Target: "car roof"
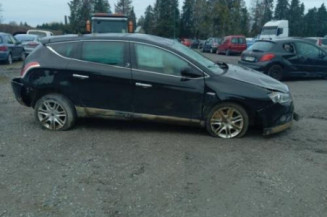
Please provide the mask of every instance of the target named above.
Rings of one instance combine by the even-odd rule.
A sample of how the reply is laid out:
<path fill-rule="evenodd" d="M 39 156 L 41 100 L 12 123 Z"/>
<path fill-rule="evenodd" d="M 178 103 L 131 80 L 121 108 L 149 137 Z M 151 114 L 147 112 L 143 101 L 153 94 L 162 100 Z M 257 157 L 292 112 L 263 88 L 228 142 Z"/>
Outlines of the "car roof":
<path fill-rule="evenodd" d="M 174 40 L 152 35 L 135 33 L 96 33 L 96 34 L 74 35 L 67 35 L 57 36 L 47 37 L 40 40 L 44 44 L 60 42 L 71 41 L 93 40 L 124 40 L 128 41 L 145 42 L 150 42 L 154 44 L 162 45 L 167 46 L 172 46 L 174 42 Z"/>

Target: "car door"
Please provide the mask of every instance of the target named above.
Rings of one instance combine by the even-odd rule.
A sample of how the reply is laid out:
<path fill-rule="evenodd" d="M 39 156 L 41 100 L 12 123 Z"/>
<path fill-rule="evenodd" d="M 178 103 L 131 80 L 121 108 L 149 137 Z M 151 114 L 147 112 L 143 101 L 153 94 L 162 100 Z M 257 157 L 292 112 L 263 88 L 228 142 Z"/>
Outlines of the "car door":
<path fill-rule="evenodd" d="M 129 43 L 120 41 L 94 41 L 90 40 L 81 42 L 81 55 L 79 58 L 83 61 L 72 60 L 67 67 L 72 70 L 73 84 L 77 89 L 80 100 L 83 106 L 89 108 L 95 108 L 114 111 L 120 111 L 129 112 L 132 110 L 131 101 L 132 97 L 131 80 L 131 70 L 129 60 Z"/>
<path fill-rule="evenodd" d="M 15 43 L 14 42 L 10 36 L 9 35 L 5 35 L 4 38 L 4 40 L 10 51 L 13 58 L 15 59 L 17 58 L 18 54 Z"/>
<path fill-rule="evenodd" d="M 319 65 L 317 65 L 319 59 L 321 54 L 319 49 L 313 45 L 309 43 L 302 42 L 296 41 L 295 43 L 294 41 L 297 56 L 293 62 L 297 67 L 300 71 L 306 72 L 306 76 L 313 76 L 317 73 L 319 72 Z"/>
<path fill-rule="evenodd" d="M 204 87 L 204 79 L 203 72 L 180 56 L 168 50 L 147 44 L 134 43 L 133 46 L 133 57 L 132 55 L 133 65 L 132 70 L 134 90 L 133 91 L 133 104 L 135 113 L 155 115 L 158 116 L 169 116 L 185 118 L 200 119 L 202 115 L 202 111 Z M 194 76 L 184 76 L 184 71 L 187 71 Z"/>

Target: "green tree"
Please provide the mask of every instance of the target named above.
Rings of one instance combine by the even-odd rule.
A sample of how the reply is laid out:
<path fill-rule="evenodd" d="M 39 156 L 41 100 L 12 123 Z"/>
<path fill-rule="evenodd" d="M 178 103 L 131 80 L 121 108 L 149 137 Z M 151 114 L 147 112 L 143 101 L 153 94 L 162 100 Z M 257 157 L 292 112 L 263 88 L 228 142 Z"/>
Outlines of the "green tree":
<path fill-rule="evenodd" d="M 274 18 L 274 19 L 278 20 L 287 19 L 288 17 L 289 8 L 289 4 L 288 0 L 277 0 L 277 4 L 275 9 Z"/>
<path fill-rule="evenodd" d="M 317 13 L 318 11 L 316 7 L 313 8 L 308 10 L 307 14 L 304 17 L 304 33 L 303 35 L 307 37 L 310 36 L 316 36 L 317 32 L 317 28 L 318 29 L 321 22 L 321 21 L 319 22 L 317 18 Z"/>
<path fill-rule="evenodd" d="M 129 20 L 132 21 L 133 25 L 133 33 L 135 31 L 136 27 L 136 16 L 134 11 L 134 7 L 132 7 L 129 15 Z"/>
<path fill-rule="evenodd" d="M 260 33 L 261 30 L 264 24 L 269 21 L 272 20 L 273 16 L 273 0 L 256 0 L 253 5 L 252 8 L 252 14 L 253 20 L 252 18 L 253 24 L 251 30 L 251 35 L 254 36 L 255 36 Z"/>
<path fill-rule="evenodd" d="M 111 8 L 109 3 L 108 0 L 94 0 L 93 5 L 94 3 L 93 9 L 94 7 L 93 12 L 95 13 L 99 12 L 106 13 L 111 13 Z"/>
<path fill-rule="evenodd" d="M 324 4 L 323 3 L 319 9 L 318 8 L 317 15 L 317 22 L 319 22 L 319 25 L 316 31 L 316 36 L 322 37 L 326 35 L 327 33 L 327 25 L 325 21 L 327 20 L 327 13 L 326 8 Z"/>
<path fill-rule="evenodd" d="M 130 14 L 132 7 L 132 0 L 119 0 L 115 6 L 115 12 L 120 14 L 124 14 L 124 15 L 129 17 L 130 15 Z"/>
<path fill-rule="evenodd" d="M 194 35 L 194 7 L 195 1 L 193 0 L 185 0 L 184 3 L 182 10 L 181 21 L 181 33 L 180 33 L 182 37 L 193 37 Z"/>
<path fill-rule="evenodd" d="M 304 11 L 304 7 L 302 8 L 300 4 L 299 0 L 291 0 L 291 2 L 288 15 L 289 25 L 290 32 L 290 36 L 302 36 L 303 32 L 303 25 Z"/>
<path fill-rule="evenodd" d="M 70 9 L 70 17 L 69 17 L 71 29 L 73 33 L 84 33 L 85 31 L 86 25 L 86 21 L 90 19 L 93 5 L 91 0 L 73 0 L 68 3 L 68 5 Z"/>
<path fill-rule="evenodd" d="M 194 29 L 195 37 L 197 38 L 201 38 L 203 39 L 208 37 L 209 36 L 208 31 L 211 25 L 211 18 L 209 12 L 209 6 L 206 0 L 195 0 L 194 11 Z"/>
<path fill-rule="evenodd" d="M 178 6 L 178 0 L 156 0 L 155 7 L 154 6 L 155 21 L 155 25 L 154 34 L 165 37 L 174 38 L 178 37 L 179 35 L 179 18 L 180 16 Z"/>
<path fill-rule="evenodd" d="M 145 16 L 144 19 L 143 28 L 145 32 L 145 33 L 150 34 L 154 34 L 155 32 L 154 33 L 155 24 L 155 20 L 154 11 L 151 5 L 150 5 L 146 8 L 145 12 Z"/>

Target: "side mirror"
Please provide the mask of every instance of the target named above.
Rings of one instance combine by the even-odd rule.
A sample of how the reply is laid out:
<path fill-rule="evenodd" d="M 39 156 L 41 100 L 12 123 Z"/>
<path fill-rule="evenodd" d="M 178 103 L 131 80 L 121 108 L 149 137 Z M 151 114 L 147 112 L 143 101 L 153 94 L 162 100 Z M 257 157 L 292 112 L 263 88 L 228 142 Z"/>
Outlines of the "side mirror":
<path fill-rule="evenodd" d="M 181 70 L 181 74 L 184 79 L 187 78 L 197 78 L 202 77 L 202 73 L 192 69 L 193 68 L 187 67 Z"/>

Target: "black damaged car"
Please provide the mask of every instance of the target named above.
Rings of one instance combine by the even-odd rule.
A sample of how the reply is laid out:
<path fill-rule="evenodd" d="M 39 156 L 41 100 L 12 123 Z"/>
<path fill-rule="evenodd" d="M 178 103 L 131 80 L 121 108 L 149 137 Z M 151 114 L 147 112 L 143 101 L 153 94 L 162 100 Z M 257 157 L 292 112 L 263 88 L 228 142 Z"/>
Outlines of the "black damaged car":
<path fill-rule="evenodd" d="M 262 127 L 264 135 L 280 132 L 290 127 L 292 123 L 294 109 L 291 95 L 287 86 L 272 78 L 261 73 L 237 66 L 213 62 L 208 59 L 175 41 L 159 37 L 141 34 L 99 34 L 95 35 L 53 37 L 47 39 L 32 53 L 25 60 L 20 77 L 12 80 L 12 86 L 17 100 L 22 104 L 34 108 L 36 121 L 44 128 L 51 130 L 66 130 L 73 126 L 77 117 L 96 117 L 128 119 L 137 119 L 181 123 L 206 127 L 210 135 L 223 138 L 243 137 L 250 125 L 258 125 Z"/>

